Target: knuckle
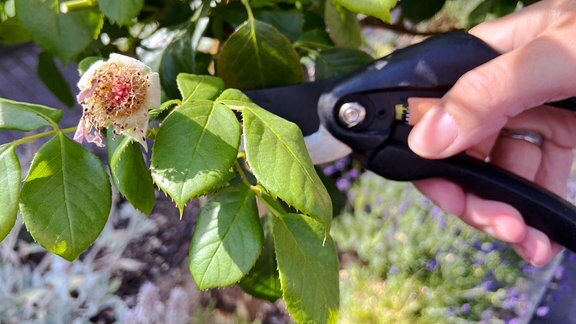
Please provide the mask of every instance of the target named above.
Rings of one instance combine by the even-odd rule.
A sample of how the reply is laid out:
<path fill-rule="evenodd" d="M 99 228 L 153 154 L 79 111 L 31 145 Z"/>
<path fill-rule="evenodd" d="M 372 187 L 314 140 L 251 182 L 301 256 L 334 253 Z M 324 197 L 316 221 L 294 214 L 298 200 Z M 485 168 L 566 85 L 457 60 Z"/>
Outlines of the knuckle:
<path fill-rule="evenodd" d="M 490 64 L 490 66 L 485 66 L 469 71 L 462 76 L 458 82 L 461 92 L 469 98 L 469 100 L 478 104 L 470 108 L 482 110 L 498 105 L 502 99 L 499 95 L 500 91 L 498 91 L 503 85 L 500 76 L 505 75 L 504 71 L 499 72 L 501 69 L 495 64 Z"/>
<path fill-rule="evenodd" d="M 552 132 L 551 136 L 554 141 L 560 146 L 565 148 L 572 149 L 576 147 L 576 113 L 554 109 L 547 114 L 548 119 L 545 119 L 549 130 Z"/>

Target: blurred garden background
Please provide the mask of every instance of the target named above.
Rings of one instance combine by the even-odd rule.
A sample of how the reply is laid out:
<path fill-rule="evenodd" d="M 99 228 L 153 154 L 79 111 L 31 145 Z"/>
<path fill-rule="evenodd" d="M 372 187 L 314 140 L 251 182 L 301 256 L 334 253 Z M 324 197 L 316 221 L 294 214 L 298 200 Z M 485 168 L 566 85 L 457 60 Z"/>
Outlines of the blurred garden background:
<path fill-rule="evenodd" d="M 331 188 L 338 210 L 331 233 L 337 245 L 340 263 L 340 323 L 561 323 L 576 323 L 576 319 L 567 308 L 576 305 L 571 294 L 574 282 L 570 272 L 576 270 L 576 257 L 568 251 L 545 268 L 537 268 L 524 263 L 505 245 L 469 228 L 454 217 L 443 213 L 409 184 L 389 181 L 362 169 L 358 163 L 349 158 L 317 168 Z M 204 201 L 199 199 L 188 204 L 182 220 L 174 204 L 159 191 L 156 196 L 158 202 L 150 216 L 142 215 L 115 191 L 113 206 L 109 221 L 96 243 L 76 261 L 70 262 L 46 252 L 32 241 L 18 218 L 15 228 L 0 244 L 0 323 L 291 323 L 290 318 L 281 300 L 270 302 L 248 295 L 239 286 L 200 292 L 190 276 L 187 262 L 189 245 L 198 213 Z M 11 45 L 8 23 L 11 17 L 4 16 L 0 32 L 0 97 L 35 103 L 68 110 L 63 124 L 75 125 L 82 114 L 80 109 L 67 107 L 60 91 L 47 88 L 37 71 L 44 49 L 30 41 Z M 418 41 L 430 34 L 467 27 L 472 13 L 483 3 L 493 4 L 479 20 L 498 15 L 498 4 L 505 3 L 515 9 L 523 5 L 517 1 L 452 1 L 430 1 L 442 5 L 442 11 L 417 23 L 385 24 L 368 19 L 361 25 L 362 49 L 373 57 L 383 56 L 395 49 Z M 78 80 L 77 63 L 56 61 L 55 67 L 72 90 Z M 128 38 L 116 38 L 116 44 L 103 44 L 140 53 L 143 58 L 152 53 L 150 43 L 135 48 Z M 29 145 L 20 148 L 22 169 L 26 169 L 36 148 Z M 571 177 L 569 199 L 576 203 L 576 177 Z M 15 133 L 0 131 L 0 144 L 12 140 Z M 303 59 L 303 63 L 313 74 L 316 61 Z M 393 21 L 401 18 L 402 11 L 394 10 Z M 181 6 L 185 1 L 167 1 Z M 206 39 L 203 46 L 214 45 Z M 0 1 L 5 7 L 12 1 Z M 110 24 L 109 38 L 115 26 Z M 156 35 L 161 43 L 165 35 Z"/>

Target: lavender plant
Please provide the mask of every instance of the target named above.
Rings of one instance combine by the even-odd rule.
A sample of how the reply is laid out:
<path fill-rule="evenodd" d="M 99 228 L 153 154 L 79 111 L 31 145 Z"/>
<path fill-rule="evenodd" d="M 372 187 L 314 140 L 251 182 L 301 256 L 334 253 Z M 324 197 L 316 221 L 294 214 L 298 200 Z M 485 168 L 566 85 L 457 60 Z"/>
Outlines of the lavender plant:
<path fill-rule="evenodd" d="M 497 242 L 485 235 L 469 228 L 454 217 L 446 215 L 417 193 L 412 187 L 384 180 L 367 172 L 349 190 L 350 209 L 336 219 L 332 232 L 340 250 L 348 257 L 341 275 L 343 300 L 342 307 L 343 321 L 351 323 L 364 322 L 455 323 L 474 321 L 494 322 L 527 321 L 534 312 L 554 265 L 546 269 L 537 269 L 521 261 L 505 244 Z M 350 173 L 344 171 L 344 178 Z"/>

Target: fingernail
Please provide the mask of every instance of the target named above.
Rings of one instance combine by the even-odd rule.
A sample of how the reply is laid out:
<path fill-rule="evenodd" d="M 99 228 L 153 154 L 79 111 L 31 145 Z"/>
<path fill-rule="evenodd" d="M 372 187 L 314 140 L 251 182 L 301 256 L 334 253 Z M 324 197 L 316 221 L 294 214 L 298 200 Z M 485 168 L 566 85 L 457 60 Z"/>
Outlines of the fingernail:
<path fill-rule="evenodd" d="M 409 144 L 411 149 L 416 153 L 424 157 L 429 157 L 434 158 L 445 151 L 456 139 L 458 135 L 458 129 L 453 117 L 438 106 L 432 108 L 425 114 L 420 122 L 413 129 L 409 137 Z"/>
<path fill-rule="evenodd" d="M 544 263 L 540 260 L 536 260 L 533 254 L 525 245 L 521 243 L 519 244 L 513 245 L 513 247 L 517 254 L 523 259 L 531 265 L 537 267 L 541 267 L 545 265 L 547 263 Z"/>

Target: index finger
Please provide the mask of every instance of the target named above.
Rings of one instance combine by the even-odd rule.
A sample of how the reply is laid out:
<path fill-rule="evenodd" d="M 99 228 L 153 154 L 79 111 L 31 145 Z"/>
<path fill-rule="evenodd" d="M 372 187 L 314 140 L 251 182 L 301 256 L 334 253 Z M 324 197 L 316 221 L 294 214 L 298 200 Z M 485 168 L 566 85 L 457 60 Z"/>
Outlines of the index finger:
<path fill-rule="evenodd" d="M 576 9 L 576 2 L 563 0 L 559 1 L 540 1 L 521 10 L 495 20 L 485 22 L 474 27 L 469 32 L 485 41 L 497 50 L 503 53 L 524 46 L 536 38 L 552 24 L 560 16 L 568 11 Z"/>

